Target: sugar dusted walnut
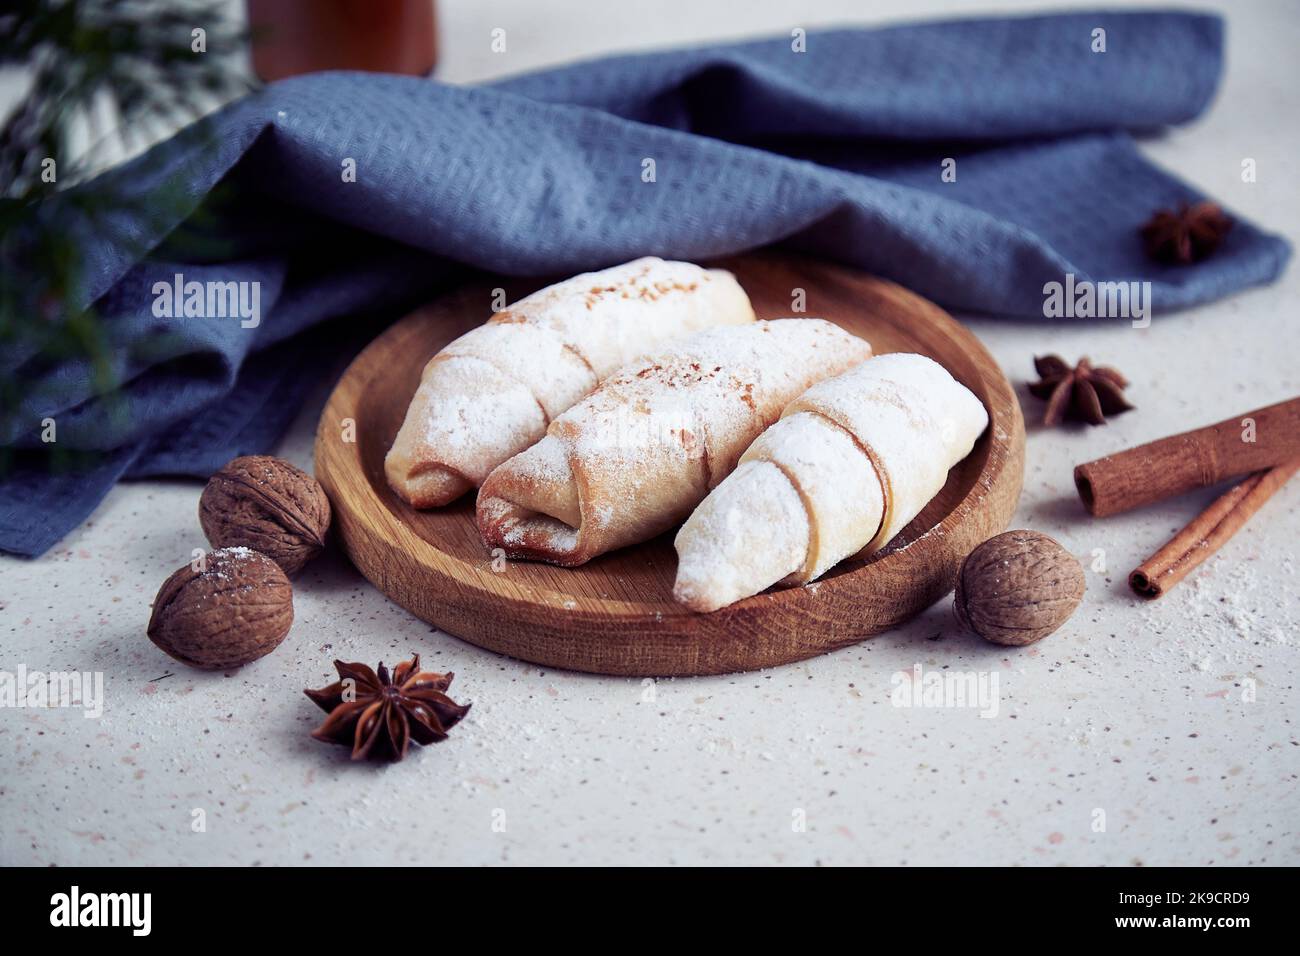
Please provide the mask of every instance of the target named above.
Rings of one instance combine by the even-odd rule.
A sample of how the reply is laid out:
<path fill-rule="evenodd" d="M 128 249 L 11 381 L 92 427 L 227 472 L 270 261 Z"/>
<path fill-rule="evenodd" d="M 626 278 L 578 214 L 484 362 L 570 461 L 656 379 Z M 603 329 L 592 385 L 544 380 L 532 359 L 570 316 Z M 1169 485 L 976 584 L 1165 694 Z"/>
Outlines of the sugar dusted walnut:
<path fill-rule="evenodd" d="M 286 638 L 293 621 L 292 592 L 289 580 L 276 562 L 248 548 L 228 548 L 209 552 L 200 562 L 180 568 L 167 579 L 156 597 L 147 631 L 149 638 L 166 653 L 184 663 L 203 669 L 235 668 L 269 654 Z"/>
<path fill-rule="evenodd" d="M 969 554 L 959 571 L 953 611 L 963 625 L 993 643 L 1017 646 L 1034 643 L 1056 630 L 1070 617 L 1080 602 L 1085 590 L 1085 576 L 1079 562 L 1052 538 L 1035 531 L 1017 530 L 1004 533 L 986 541 Z"/>
<path fill-rule="evenodd" d="M 245 456 L 234 459 L 212 476 L 200 499 L 199 514 L 201 525 L 210 543 L 216 548 L 244 547 L 260 552 L 273 560 L 289 575 L 294 574 L 323 549 L 330 520 L 330 506 L 324 490 L 314 478 L 286 461 L 269 456 Z"/>

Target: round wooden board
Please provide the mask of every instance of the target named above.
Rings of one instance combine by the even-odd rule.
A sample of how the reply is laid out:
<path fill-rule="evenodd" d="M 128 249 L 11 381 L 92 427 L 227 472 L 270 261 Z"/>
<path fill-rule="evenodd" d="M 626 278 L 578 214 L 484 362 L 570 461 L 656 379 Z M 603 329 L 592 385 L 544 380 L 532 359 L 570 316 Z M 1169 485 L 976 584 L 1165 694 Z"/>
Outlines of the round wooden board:
<path fill-rule="evenodd" d="M 976 545 L 1005 528 L 1016 506 L 1023 478 L 1024 430 L 1020 407 L 1009 382 L 978 340 L 937 306 L 897 285 L 826 263 L 774 254 L 756 254 L 716 263 L 735 272 L 763 319 L 790 315 L 793 290 L 805 290 L 807 316 L 824 317 L 869 340 L 875 352 L 916 351 L 936 359 L 985 403 L 992 423 L 968 457 L 951 471 L 946 487 L 886 550 L 866 560 L 848 560 L 813 585 L 766 592 L 709 615 L 692 613 L 670 599 L 676 564 L 671 535 L 605 555 L 578 569 L 563 569 L 537 563 L 497 561 L 497 570 L 475 527 L 472 494 L 445 509 L 417 513 L 388 489 L 381 466 L 428 358 L 452 339 L 486 319 L 495 285 L 506 289 L 509 302 L 547 283 L 504 280 L 467 287 L 403 318 L 369 345 L 344 373 L 321 415 L 315 446 L 316 474 L 333 502 L 335 527 L 355 565 L 389 598 L 448 633 L 503 654 L 549 666 L 614 675 L 651 676 L 716 674 L 774 666 L 818 655 L 889 629 L 921 612 L 951 590 L 961 561 Z"/>

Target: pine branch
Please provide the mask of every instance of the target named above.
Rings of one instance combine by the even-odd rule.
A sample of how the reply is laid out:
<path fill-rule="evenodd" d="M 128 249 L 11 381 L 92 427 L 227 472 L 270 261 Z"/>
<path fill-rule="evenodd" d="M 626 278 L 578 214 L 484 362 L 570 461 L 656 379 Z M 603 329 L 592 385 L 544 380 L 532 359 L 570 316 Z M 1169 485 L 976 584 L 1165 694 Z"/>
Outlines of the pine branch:
<path fill-rule="evenodd" d="M 227 17 L 219 0 L 11 0 L 0 14 L 0 66 L 21 66 L 32 79 L 27 94 L 0 126 L 0 355 L 6 356 L 0 382 L 0 436 L 10 436 L 33 423 L 22 421 L 22 404 L 45 408 L 37 389 L 59 363 L 76 362 L 85 367 L 92 395 L 112 397 L 118 385 L 103 323 L 93 305 L 81 305 L 82 249 L 77 246 L 86 236 L 104 235 L 104 225 L 116 215 L 144 212 L 138 201 L 103 183 L 71 191 L 66 188 L 87 178 L 91 164 L 73 152 L 77 131 L 105 112 L 117 121 L 108 133 L 129 150 L 141 133 L 158 124 L 173 128 L 199 117 L 216 104 L 251 88 L 240 66 L 245 37 Z M 31 446 L 34 437 L 23 431 L 20 443 Z M 92 154 L 105 144 L 92 144 Z"/>

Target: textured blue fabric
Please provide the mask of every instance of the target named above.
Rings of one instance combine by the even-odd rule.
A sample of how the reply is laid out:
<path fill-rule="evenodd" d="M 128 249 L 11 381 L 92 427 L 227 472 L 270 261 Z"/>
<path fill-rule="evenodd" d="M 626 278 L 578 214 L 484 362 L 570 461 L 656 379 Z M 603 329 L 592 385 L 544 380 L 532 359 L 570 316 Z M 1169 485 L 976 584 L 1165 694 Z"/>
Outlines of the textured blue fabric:
<path fill-rule="evenodd" d="M 810 34 L 803 54 L 792 51 L 790 38 L 606 59 L 471 88 L 383 75 L 324 73 L 275 83 L 85 187 L 114 186 L 137 200 L 108 227 L 84 236 L 86 301 L 97 303 L 111 330 L 122 391 L 111 401 L 96 395 L 88 369 L 72 361 L 44 368 L 21 349 L 0 358 L 0 372 L 32 380 L 27 399 L 1 444 L 11 448 L 11 469 L 0 485 L 0 549 L 40 554 L 84 518 L 118 478 L 163 474 L 206 475 L 234 454 L 266 450 L 285 428 L 319 360 L 359 327 L 368 333 L 469 266 L 511 274 L 552 275 L 597 268 L 647 254 L 695 260 L 775 243 L 858 266 L 907 285 L 947 306 L 1017 316 L 1042 316 L 1043 284 L 1073 273 L 1078 280 L 1149 280 L 1156 312 L 1191 306 L 1276 277 L 1290 255 L 1287 243 L 1240 220 L 1217 256 L 1195 267 L 1163 267 L 1144 258 L 1136 230 L 1155 208 L 1202 197 L 1142 157 L 1130 135 L 1190 120 L 1211 101 L 1221 72 L 1222 23 L 1200 14 L 1096 12 L 1046 17 L 962 21 Z M 155 318 L 152 285 L 178 273 L 187 280 L 260 281 L 262 324 L 246 330 L 236 320 Z M 90 471 L 53 470 L 39 436 L 46 417 L 57 419 L 59 450 L 94 450 L 103 456 Z M 940 181 L 942 158 L 957 158 L 957 182 Z M 1091 52 L 1092 30 L 1107 30 L 1107 52 Z M 340 169 L 348 156 L 356 160 L 356 182 L 344 182 Z M 655 160 L 655 182 L 643 182 L 643 159 Z"/>

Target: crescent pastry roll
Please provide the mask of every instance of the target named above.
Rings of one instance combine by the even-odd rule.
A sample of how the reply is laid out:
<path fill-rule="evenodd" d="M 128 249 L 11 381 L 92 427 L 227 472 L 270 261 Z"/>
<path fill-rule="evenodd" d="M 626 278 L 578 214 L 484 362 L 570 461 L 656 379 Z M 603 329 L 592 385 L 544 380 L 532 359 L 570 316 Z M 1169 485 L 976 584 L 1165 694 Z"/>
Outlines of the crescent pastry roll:
<path fill-rule="evenodd" d="M 495 469 L 485 481 L 478 497 L 477 524 L 487 546 L 503 548 L 508 555 L 574 566 L 610 550 L 651 538 L 678 523 L 733 469 L 745 448 L 808 386 L 859 363 L 871 354 L 868 343 L 821 319 L 786 319 L 696 333 L 618 371 L 588 397 L 552 422 L 544 439 Z"/>
<path fill-rule="evenodd" d="M 944 486 L 949 469 L 966 456 L 987 425 L 987 412 L 980 401 L 936 362 L 918 354 L 898 353 L 876 357 L 836 377 L 814 385 L 784 409 L 782 418 L 747 448 L 736 471 L 709 494 L 681 528 L 675 540 L 679 561 L 673 596 L 696 611 L 712 611 L 759 592 L 777 582 L 799 584 L 814 580 L 847 556 L 879 550 L 907 525 Z"/>
<path fill-rule="evenodd" d="M 389 485 L 413 507 L 426 508 L 447 504 L 481 482 L 494 467 L 541 439 L 550 421 L 592 391 L 600 381 L 622 365 L 672 339 L 710 327 L 751 323 L 756 319 L 747 295 L 729 272 L 648 257 L 605 270 L 577 276 L 533 293 L 447 345 L 427 363 L 402 425 L 384 462 Z"/>

